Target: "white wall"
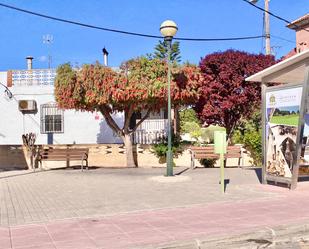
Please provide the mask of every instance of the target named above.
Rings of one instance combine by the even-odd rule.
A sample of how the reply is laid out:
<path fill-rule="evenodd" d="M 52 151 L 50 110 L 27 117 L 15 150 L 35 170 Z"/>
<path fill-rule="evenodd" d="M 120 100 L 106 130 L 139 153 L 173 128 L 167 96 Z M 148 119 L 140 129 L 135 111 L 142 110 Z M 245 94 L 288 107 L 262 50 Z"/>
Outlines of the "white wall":
<path fill-rule="evenodd" d="M 47 134 L 40 134 L 40 105 L 45 104 L 50 102 L 54 102 L 53 90 L 53 86 L 14 86 L 9 88 L 13 94 L 13 99 L 8 99 L 4 94 L 4 88 L 0 86 L 0 144 L 22 144 L 22 134 L 32 132 L 37 134 L 36 144 L 47 144 Z M 112 131 L 107 125 L 103 117 L 100 113 L 81 112 L 73 110 L 66 110 L 64 113 L 64 133 L 58 134 L 54 134 L 54 144 L 70 144 L 74 143 L 78 144 L 97 143 L 121 143 L 122 141 L 119 137 L 115 137 Z M 35 114 L 27 114 L 23 115 L 18 109 L 18 100 L 34 100 L 37 102 L 38 112 Z M 113 116 L 119 125 L 123 124 L 123 114 L 118 114 Z M 0 82 L 6 85 L 6 72 L 0 72 Z M 100 116 L 97 121 L 96 116 Z"/>

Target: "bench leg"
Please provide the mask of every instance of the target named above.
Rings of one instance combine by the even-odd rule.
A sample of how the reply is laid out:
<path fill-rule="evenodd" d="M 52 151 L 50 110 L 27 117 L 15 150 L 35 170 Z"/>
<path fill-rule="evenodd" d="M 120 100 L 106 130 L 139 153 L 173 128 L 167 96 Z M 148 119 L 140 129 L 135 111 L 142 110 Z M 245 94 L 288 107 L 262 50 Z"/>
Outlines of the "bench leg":
<path fill-rule="evenodd" d="M 83 171 L 83 163 L 84 159 L 82 159 L 81 164 L 81 171 Z"/>
<path fill-rule="evenodd" d="M 194 156 L 191 156 L 191 169 L 194 169 L 195 165 Z"/>
<path fill-rule="evenodd" d="M 195 167 L 195 155 L 194 151 L 191 151 L 191 166 L 190 164 L 192 171 Z"/>
<path fill-rule="evenodd" d="M 239 166 L 240 164 L 242 168 L 244 165 L 244 155 L 242 149 L 241 151 L 239 161 Z"/>

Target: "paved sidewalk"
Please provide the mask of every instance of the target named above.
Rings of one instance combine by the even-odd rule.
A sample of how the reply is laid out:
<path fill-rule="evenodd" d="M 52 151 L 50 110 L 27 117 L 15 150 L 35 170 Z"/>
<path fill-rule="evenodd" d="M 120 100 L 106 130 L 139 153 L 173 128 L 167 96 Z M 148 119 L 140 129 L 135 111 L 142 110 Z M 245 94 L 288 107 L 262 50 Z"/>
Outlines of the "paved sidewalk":
<path fill-rule="evenodd" d="M 57 248 L 61 249 L 124 248 L 159 248 L 159 245 L 166 245 L 200 239 L 204 239 L 235 234 L 240 234 L 264 228 L 272 228 L 279 225 L 302 224 L 309 222 L 309 184 L 304 182 L 299 184 L 298 190 L 294 191 L 278 187 L 262 185 L 258 183 L 255 173 L 251 170 L 227 169 L 226 175 L 230 182 L 225 195 L 220 194 L 217 171 L 212 169 L 192 171 L 184 173 L 191 177 L 193 181 L 178 183 L 156 183 L 149 180 L 150 176 L 162 174 L 162 170 L 125 169 L 127 170 L 102 170 L 90 171 L 84 174 L 80 172 L 67 170 L 46 172 L 0 179 L 0 206 L 1 210 L 0 249 L 41 249 Z"/>

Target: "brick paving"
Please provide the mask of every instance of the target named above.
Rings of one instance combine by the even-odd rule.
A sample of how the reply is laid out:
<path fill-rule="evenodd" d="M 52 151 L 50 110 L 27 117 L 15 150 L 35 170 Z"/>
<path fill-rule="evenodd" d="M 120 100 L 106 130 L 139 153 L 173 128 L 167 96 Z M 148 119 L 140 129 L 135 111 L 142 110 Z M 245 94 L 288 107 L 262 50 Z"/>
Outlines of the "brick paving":
<path fill-rule="evenodd" d="M 0 249 L 40 249 L 59 248 L 63 249 L 122 248 L 145 248 L 162 244 L 176 243 L 183 241 L 250 232 L 261 228 L 282 225 L 307 223 L 309 219 L 309 183 L 300 183 L 297 191 L 289 191 L 288 189 L 271 186 L 260 185 L 253 170 L 226 169 L 226 178 L 230 180 L 225 196 L 220 193 L 218 169 L 204 169 L 184 172 L 193 179 L 187 182 L 175 183 L 159 183 L 148 180 L 151 176 L 163 174 L 163 169 L 100 169 L 82 173 L 75 170 L 62 170 L 0 178 Z"/>

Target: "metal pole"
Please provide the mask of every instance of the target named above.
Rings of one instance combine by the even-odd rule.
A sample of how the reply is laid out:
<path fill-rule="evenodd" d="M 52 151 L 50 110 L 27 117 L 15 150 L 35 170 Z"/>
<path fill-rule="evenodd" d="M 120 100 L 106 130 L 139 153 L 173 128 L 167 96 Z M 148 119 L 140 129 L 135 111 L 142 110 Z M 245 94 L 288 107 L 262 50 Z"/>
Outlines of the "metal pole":
<path fill-rule="evenodd" d="M 224 169 L 224 155 L 223 151 L 221 151 L 220 156 L 220 170 L 221 182 L 220 180 L 221 186 L 221 193 L 224 194 L 225 192 L 225 184 Z"/>
<path fill-rule="evenodd" d="M 167 176 L 173 176 L 173 165 L 172 146 L 172 138 L 171 119 L 171 63 L 170 59 L 171 53 L 171 49 L 172 37 L 167 37 L 166 36 L 165 41 L 167 44 L 167 48 L 168 48 L 167 52 L 168 52 L 167 56 L 168 64 L 168 131 L 167 129 L 168 135 L 168 142 L 167 161 Z"/>
<path fill-rule="evenodd" d="M 270 30 L 269 15 L 268 10 L 269 12 L 269 0 L 265 0 L 265 9 L 264 7 L 265 11 L 264 15 L 265 17 L 265 43 L 266 55 L 270 55 L 271 54 L 270 37 Z"/>
<path fill-rule="evenodd" d="M 266 128 L 266 87 L 267 87 L 263 79 L 262 80 L 261 86 L 262 94 L 262 102 L 261 106 L 262 110 L 261 109 L 262 121 L 262 184 L 266 184 L 267 183 L 266 179 L 266 175 L 267 155 L 266 156 L 267 151 L 267 147 L 266 142 L 267 142 L 266 133 L 267 133 Z"/>
<path fill-rule="evenodd" d="M 48 67 L 50 70 L 51 66 L 51 55 L 49 53 L 48 58 Z"/>
<path fill-rule="evenodd" d="M 309 62 L 306 66 L 304 81 L 302 91 L 302 96 L 300 109 L 297 135 L 296 144 L 296 152 L 297 160 L 295 165 L 293 162 L 293 166 L 292 179 L 290 189 L 292 190 L 296 189 L 298 180 L 299 172 L 299 165 L 301 161 L 300 159 L 301 157 L 301 153 L 303 142 L 303 138 L 305 122 L 304 118 L 306 113 L 307 113 L 308 100 L 309 86 Z"/>

